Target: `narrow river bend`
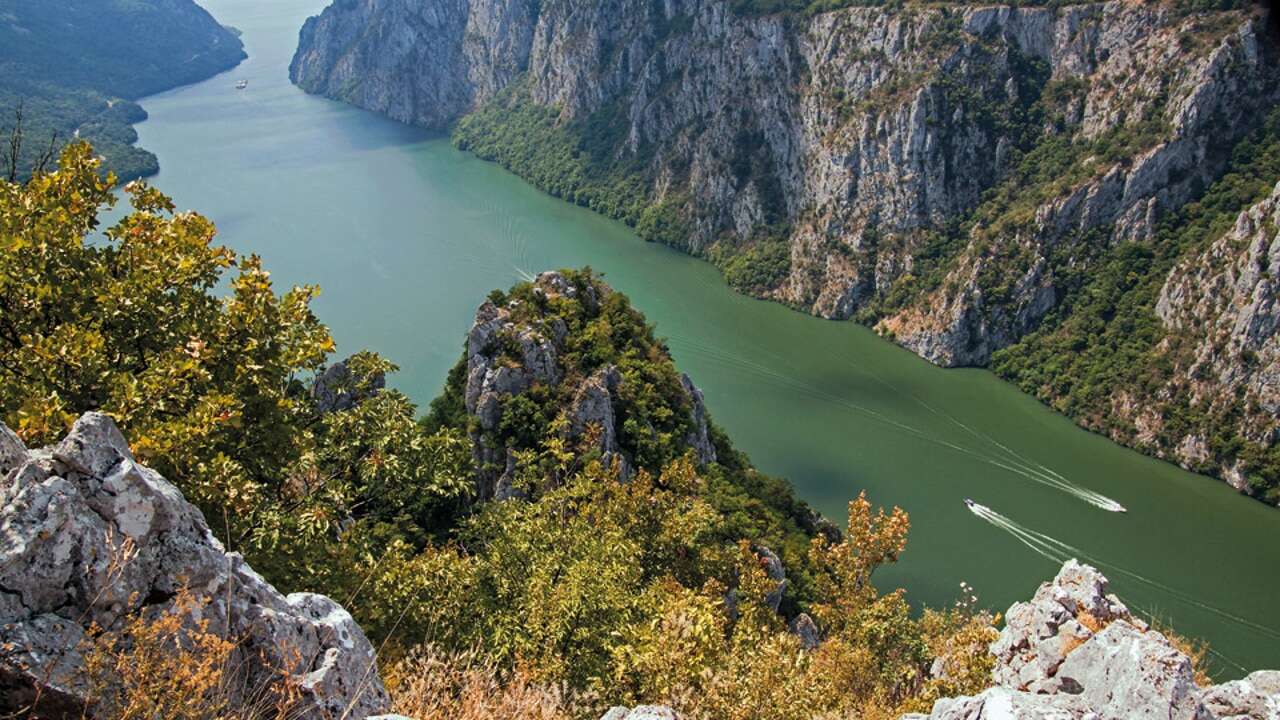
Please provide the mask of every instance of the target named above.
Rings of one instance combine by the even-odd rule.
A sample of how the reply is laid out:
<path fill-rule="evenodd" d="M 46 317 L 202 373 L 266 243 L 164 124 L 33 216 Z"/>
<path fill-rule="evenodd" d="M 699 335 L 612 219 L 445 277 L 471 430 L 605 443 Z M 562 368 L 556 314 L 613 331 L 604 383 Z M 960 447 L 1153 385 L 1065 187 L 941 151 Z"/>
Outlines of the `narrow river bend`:
<path fill-rule="evenodd" d="M 1087 433 L 983 370 L 940 370 L 851 323 L 827 322 L 731 292 L 710 265 L 642 241 L 620 224 L 548 197 L 501 169 L 457 151 L 445 140 L 340 104 L 302 94 L 287 81 L 287 68 L 302 21 L 328 0 L 200 0 L 220 21 L 242 29 L 250 60 L 231 73 L 143 101 L 152 118 L 138 127 L 142 145 L 159 155 L 163 173 L 153 181 L 185 208 L 198 210 L 217 222 L 223 242 L 240 251 L 259 253 L 279 285 L 313 283 L 324 289 L 315 309 L 334 332 L 342 352 L 373 348 L 404 368 L 392 382 L 422 405 L 434 397 L 459 353 L 475 307 L 487 293 L 544 269 L 590 265 L 628 295 L 668 340 L 679 365 L 704 389 L 712 415 L 762 470 L 789 478 L 808 502 L 839 523 L 847 501 L 865 487 L 874 503 L 905 507 L 914 523 L 903 561 L 877 577 L 880 587 L 905 586 L 913 602 L 948 606 L 963 579 L 979 589 L 981 603 L 1002 610 L 1050 577 L 1063 557 L 1076 556 L 1101 567 L 1130 606 L 1211 642 L 1223 677 L 1280 664 L 1280 512 L 1237 495 L 1224 484 L 1181 471 Z M 1111 500 L 1129 508 L 1124 515 L 1101 508 Z M 965 497 L 989 509 L 967 510 Z"/>

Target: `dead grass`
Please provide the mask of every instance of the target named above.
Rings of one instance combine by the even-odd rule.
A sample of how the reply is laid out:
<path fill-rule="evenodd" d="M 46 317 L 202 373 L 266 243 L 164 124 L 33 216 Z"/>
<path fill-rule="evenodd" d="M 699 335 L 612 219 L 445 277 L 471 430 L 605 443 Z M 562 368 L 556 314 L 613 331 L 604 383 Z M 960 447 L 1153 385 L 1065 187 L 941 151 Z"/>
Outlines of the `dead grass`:
<path fill-rule="evenodd" d="M 1210 650 L 1208 643 L 1202 640 L 1195 640 L 1179 634 L 1173 630 L 1167 623 L 1157 618 L 1152 618 L 1151 629 L 1161 634 L 1180 652 L 1187 656 L 1191 661 L 1195 684 L 1201 687 L 1208 687 L 1214 683 L 1208 671 L 1208 658 Z"/>
<path fill-rule="evenodd" d="M 504 672 L 477 652 L 445 653 L 424 645 L 384 671 L 386 683 L 392 698 L 393 711 L 420 720 L 571 720 L 581 714 L 575 704 L 562 689 L 534 683 L 527 674 L 520 671 Z"/>
<path fill-rule="evenodd" d="M 248 672 L 240 643 L 209 632 L 209 620 L 192 620 L 201 615 L 201 603 L 189 591 L 179 592 L 172 605 L 160 614 L 139 614 L 126 619 L 117 630 L 107 631 L 91 628 L 83 650 L 85 678 L 93 700 L 86 715 L 125 720 L 257 720 L 263 717 L 284 720 L 298 716 L 302 707 L 301 693 L 292 675 L 282 669 L 271 678 L 253 678 Z"/>

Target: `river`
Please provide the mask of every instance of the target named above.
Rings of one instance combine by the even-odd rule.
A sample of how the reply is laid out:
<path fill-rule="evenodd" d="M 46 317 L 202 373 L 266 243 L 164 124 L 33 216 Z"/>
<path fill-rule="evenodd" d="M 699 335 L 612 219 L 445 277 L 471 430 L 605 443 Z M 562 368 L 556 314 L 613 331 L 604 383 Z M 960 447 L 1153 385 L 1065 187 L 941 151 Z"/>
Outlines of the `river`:
<path fill-rule="evenodd" d="M 983 370 L 940 370 L 854 324 L 824 321 L 731 292 L 710 265 L 640 239 L 622 225 L 546 196 L 503 170 L 454 149 L 446 140 L 334 102 L 305 95 L 288 83 L 287 68 L 302 21 L 327 0 L 202 0 L 219 20 L 242 29 L 250 59 L 232 73 L 144 100 L 150 119 L 138 127 L 142 145 L 158 154 L 163 172 L 153 181 L 182 207 L 198 210 L 216 221 L 223 244 L 262 256 L 278 285 L 319 284 L 316 312 L 332 329 L 342 352 L 373 348 L 402 366 L 391 382 L 422 405 L 434 397 L 460 351 L 475 308 L 487 293 L 544 269 L 591 265 L 631 298 L 668 341 L 678 363 L 705 392 L 711 414 L 762 470 L 790 478 L 803 498 L 840 523 L 848 500 L 864 488 L 875 503 L 902 506 L 913 519 L 910 543 L 901 562 L 877 575 L 881 588 L 904 586 L 913 602 L 941 606 L 953 602 L 963 579 L 978 589 L 981 603 L 1000 610 L 1029 595 L 1070 555 L 1098 564 L 1131 607 L 1212 642 L 1220 676 L 1237 677 L 1246 669 L 1280 666 L 1280 512 L 1235 494 L 1225 485 L 1142 456 L 1082 430 Z M 1106 512 L 1107 498 L 1128 507 L 1128 513 Z M 991 509 L 970 513 L 965 497 Z"/>

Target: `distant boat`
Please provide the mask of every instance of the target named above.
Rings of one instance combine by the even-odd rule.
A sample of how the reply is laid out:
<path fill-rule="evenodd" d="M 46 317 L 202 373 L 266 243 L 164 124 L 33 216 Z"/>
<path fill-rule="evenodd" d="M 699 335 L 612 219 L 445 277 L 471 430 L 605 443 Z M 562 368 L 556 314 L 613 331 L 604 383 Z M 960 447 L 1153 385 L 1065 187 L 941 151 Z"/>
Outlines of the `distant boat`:
<path fill-rule="evenodd" d="M 969 498 L 965 498 L 963 503 L 970 509 L 974 511 L 976 504 L 973 500 Z"/>
<path fill-rule="evenodd" d="M 244 80 L 242 79 L 236 83 L 236 88 L 240 90 L 246 89 L 248 86 L 248 80 Z"/>

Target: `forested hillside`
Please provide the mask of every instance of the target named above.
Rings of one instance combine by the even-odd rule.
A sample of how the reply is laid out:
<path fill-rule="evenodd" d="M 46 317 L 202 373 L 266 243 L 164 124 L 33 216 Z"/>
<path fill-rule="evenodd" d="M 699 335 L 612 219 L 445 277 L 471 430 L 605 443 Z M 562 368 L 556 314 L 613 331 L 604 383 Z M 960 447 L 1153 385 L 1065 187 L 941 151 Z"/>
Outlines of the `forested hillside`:
<path fill-rule="evenodd" d="M 145 113 L 133 100 L 183 84 L 200 80 L 235 66 L 245 57 L 241 43 L 233 31 L 219 25 L 208 13 L 190 0 L 0 0 L 0 128 L 7 139 L 16 123 L 16 111 L 21 107 L 24 138 L 16 165 L 19 177 L 25 177 L 54 142 L 55 150 L 76 137 L 92 141 L 106 159 L 106 166 L 124 180 L 155 173 L 158 167 L 154 155 L 133 146 L 137 136 L 131 125 L 145 118 Z"/>

